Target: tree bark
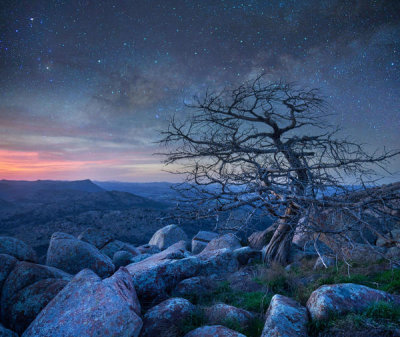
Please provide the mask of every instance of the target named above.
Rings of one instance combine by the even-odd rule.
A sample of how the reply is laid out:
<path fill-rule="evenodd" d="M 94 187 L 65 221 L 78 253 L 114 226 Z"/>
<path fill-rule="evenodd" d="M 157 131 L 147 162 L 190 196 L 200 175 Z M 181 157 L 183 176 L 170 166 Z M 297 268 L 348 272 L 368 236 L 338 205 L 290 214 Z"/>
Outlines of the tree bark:
<path fill-rule="evenodd" d="M 296 204 L 291 203 L 286 210 L 284 216 L 280 220 L 277 228 L 271 240 L 266 248 L 264 259 L 264 262 L 275 262 L 284 265 L 289 261 L 290 250 L 294 233 L 298 222 L 300 218 L 299 208 Z"/>

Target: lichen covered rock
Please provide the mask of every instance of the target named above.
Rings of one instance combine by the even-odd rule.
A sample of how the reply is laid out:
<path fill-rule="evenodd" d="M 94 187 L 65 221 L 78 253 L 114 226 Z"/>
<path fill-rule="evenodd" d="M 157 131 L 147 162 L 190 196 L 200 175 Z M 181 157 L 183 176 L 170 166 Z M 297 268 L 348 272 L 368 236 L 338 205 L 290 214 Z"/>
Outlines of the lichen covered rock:
<path fill-rule="evenodd" d="M 143 326 L 141 334 L 141 337 L 147 337 L 171 335 L 176 334 L 179 330 L 180 325 L 195 311 L 195 306 L 187 300 L 182 298 L 171 298 L 155 306 L 147 311 L 143 318 Z"/>
<path fill-rule="evenodd" d="M 384 301 L 388 302 L 397 301 L 394 296 L 383 291 L 374 289 L 361 285 L 349 283 L 344 284 L 324 285 L 313 292 L 307 302 L 307 307 L 312 318 L 313 319 L 328 319 L 332 313 L 339 315 L 351 312 L 360 312 L 368 308 L 372 304 L 378 301 Z"/>
<path fill-rule="evenodd" d="M 197 254 L 201 252 L 207 245 L 210 241 L 219 236 L 218 235 L 218 234 L 213 232 L 205 231 L 200 231 L 193 237 L 192 242 L 192 252 L 193 254 Z"/>
<path fill-rule="evenodd" d="M 0 254 L 5 254 L 13 256 L 19 260 L 24 261 L 37 262 L 37 257 L 36 253 L 32 248 L 22 241 L 12 237 L 0 236 Z"/>
<path fill-rule="evenodd" d="M 182 240 L 186 242 L 188 241 L 188 237 L 182 229 L 176 225 L 172 224 L 164 227 L 158 230 L 152 237 L 149 242 L 149 245 L 156 245 L 159 249 L 163 250 L 167 248 L 177 242 Z"/>
<path fill-rule="evenodd" d="M 1 314 L 2 322 L 17 332 L 21 334 L 39 313 L 58 293 L 68 282 L 71 278 L 71 275 L 52 267 L 40 265 L 24 261 L 17 263 L 4 282 L 1 299 Z"/>
<path fill-rule="evenodd" d="M 304 337 L 308 336 L 307 331 L 308 316 L 306 308 L 302 306 L 293 299 L 277 294 L 271 300 L 266 316 L 266 320 L 261 337 Z"/>
<path fill-rule="evenodd" d="M 103 230 L 92 228 L 88 228 L 78 236 L 78 239 L 86 242 L 94 246 L 98 249 L 102 249 L 105 245 L 113 240 L 112 236 L 110 234 Z"/>
<path fill-rule="evenodd" d="M 209 323 L 214 324 L 219 324 L 223 325 L 227 322 L 233 323 L 236 325 L 240 326 L 241 329 L 246 329 L 250 325 L 252 321 L 255 317 L 252 313 L 243 309 L 237 308 L 233 306 L 222 303 L 219 303 L 205 309 L 205 315 Z"/>
<path fill-rule="evenodd" d="M 83 269 L 88 268 L 96 272 L 99 276 L 104 277 L 111 275 L 114 271 L 114 266 L 111 259 L 107 256 L 103 254 L 94 246 L 86 242 L 77 239 L 71 235 L 59 232 L 57 232 L 52 235 L 47 253 L 46 261 L 46 265 L 56 267 L 74 275 Z"/>
<path fill-rule="evenodd" d="M 142 320 L 138 315 L 140 311 L 140 306 L 129 273 L 122 267 L 111 277 L 103 280 L 92 271 L 86 269 L 77 274 L 73 279 L 40 313 L 24 333 L 22 337 L 65 337 L 88 336 L 115 336 L 138 337 L 142 326 Z"/>
<path fill-rule="evenodd" d="M 234 250 L 242 247 L 239 240 L 234 234 L 230 233 L 228 233 L 215 238 L 209 242 L 202 252 L 202 253 L 221 249 L 226 248 L 232 250 Z"/>

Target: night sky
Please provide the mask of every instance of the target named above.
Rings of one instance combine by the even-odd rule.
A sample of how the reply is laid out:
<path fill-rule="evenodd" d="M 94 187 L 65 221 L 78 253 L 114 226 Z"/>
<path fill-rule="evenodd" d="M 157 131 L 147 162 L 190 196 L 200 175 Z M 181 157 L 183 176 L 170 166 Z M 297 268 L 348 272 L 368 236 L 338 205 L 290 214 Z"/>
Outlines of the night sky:
<path fill-rule="evenodd" d="M 293 81 L 303 86 L 320 88 L 329 103 L 328 111 L 336 114 L 330 121 L 345 128 L 344 134 L 364 143 L 371 149 L 378 147 L 400 148 L 400 0 L 363 0 L 355 1 L 315 0 L 260 1 L 204 0 L 57 1 L 44 0 L 18 1 L 2 0 L 0 16 L 0 179 L 84 179 L 132 181 L 149 181 L 174 180 L 174 176 L 162 172 L 161 158 L 152 154 L 160 149 L 154 142 L 160 137 L 157 130 L 164 128 L 170 115 L 185 116 L 184 102 L 206 90 L 240 83 L 264 71 L 266 80 L 280 80 Z M 400 172 L 400 158 L 388 168 Z"/>

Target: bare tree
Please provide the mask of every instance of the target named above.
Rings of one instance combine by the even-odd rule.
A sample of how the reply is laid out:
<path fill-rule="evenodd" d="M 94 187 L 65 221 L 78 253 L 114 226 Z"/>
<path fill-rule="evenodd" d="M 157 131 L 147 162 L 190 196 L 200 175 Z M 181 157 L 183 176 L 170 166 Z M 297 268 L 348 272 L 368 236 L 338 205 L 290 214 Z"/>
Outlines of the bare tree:
<path fill-rule="evenodd" d="M 317 211 L 322 212 L 326 209 L 347 209 L 362 222 L 362 209 L 371 205 L 371 201 L 363 203 L 348 198 L 349 189 L 345 186 L 350 181 L 365 184 L 367 178 L 371 178 L 377 165 L 384 169 L 386 161 L 399 153 L 386 150 L 369 154 L 359 144 L 339 137 L 339 130 L 326 123 L 327 105 L 317 90 L 299 89 L 288 83 L 264 83 L 262 75 L 232 90 L 225 89 L 218 93 L 206 93 L 203 98 L 195 98 L 195 102 L 187 107 L 193 112 L 184 122 L 173 117 L 167 130 L 163 132 L 162 143 L 167 146 L 165 165 L 178 164 L 175 173 L 184 174 L 186 178 L 180 189 L 190 206 L 186 211 L 197 216 L 214 216 L 218 213 L 244 207 L 248 210 L 261 210 L 278 219 L 278 226 L 266 250 L 266 260 L 282 263 L 287 261 L 293 236 L 300 219 L 306 218 L 306 229 L 315 232 L 322 231 L 316 225 Z M 343 233 L 337 229 L 337 234 Z"/>

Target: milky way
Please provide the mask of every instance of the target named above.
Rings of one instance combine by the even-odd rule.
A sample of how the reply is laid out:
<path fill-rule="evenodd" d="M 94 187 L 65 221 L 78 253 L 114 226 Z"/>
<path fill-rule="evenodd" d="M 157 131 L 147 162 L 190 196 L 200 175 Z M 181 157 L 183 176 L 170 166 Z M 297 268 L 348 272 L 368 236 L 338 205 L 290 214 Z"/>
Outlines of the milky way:
<path fill-rule="evenodd" d="M 159 157 L 151 155 L 159 150 L 154 141 L 158 139 L 158 130 L 164 128 L 169 117 L 174 113 L 181 117 L 188 113 L 184 106 L 184 102 L 205 91 L 238 84 L 264 71 L 266 80 L 293 81 L 302 86 L 320 88 L 328 103 L 328 112 L 333 112 L 332 122 L 344 128 L 343 134 L 365 143 L 371 150 L 377 147 L 400 148 L 400 1 L 322 1 L 219 1 L 215 0 L 181 1 L 158 0 L 146 1 L 6 1 L 1 2 L 0 27 L 0 178 L 29 179 L 83 179 L 138 181 L 170 180 L 174 178 L 163 172 Z M 400 160 L 395 160 L 389 169 L 400 172 Z"/>

